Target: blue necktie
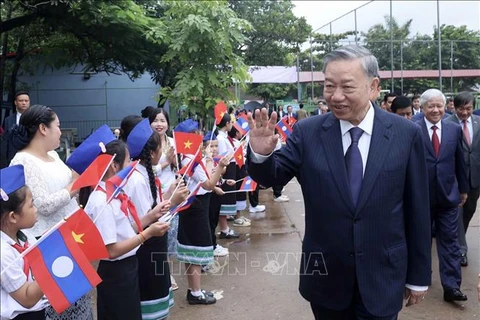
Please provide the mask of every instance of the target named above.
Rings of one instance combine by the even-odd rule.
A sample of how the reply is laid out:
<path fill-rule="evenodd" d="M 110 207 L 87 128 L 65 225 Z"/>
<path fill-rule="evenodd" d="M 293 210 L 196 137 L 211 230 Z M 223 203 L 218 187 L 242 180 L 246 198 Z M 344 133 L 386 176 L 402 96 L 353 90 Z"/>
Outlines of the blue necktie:
<path fill-rule="evenodd" d="M 362 184 L 363 174 L 363 164 L 358 144 L 360 138 L 363 133 L 363 130 L 357 127 L 354 127 L 349 130 L 352 142 L 347 151 L 345 155 L 345 160 L 349 182 L 352 199 L 355 206 L 357 205 L 357 203 Z"/>

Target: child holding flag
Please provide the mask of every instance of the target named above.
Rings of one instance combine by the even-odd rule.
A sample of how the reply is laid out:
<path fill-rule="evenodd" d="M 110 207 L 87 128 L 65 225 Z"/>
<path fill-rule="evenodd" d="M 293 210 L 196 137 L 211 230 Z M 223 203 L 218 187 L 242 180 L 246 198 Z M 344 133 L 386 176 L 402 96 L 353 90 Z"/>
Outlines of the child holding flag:
<path fill-rule="evenodd" d="M 201 289 L 201 266 L 209 264 L 213 262 L 213 248 L 211 240 L 208 209 L 210 201 L 210 191 L 214 189 L 221 176 L 223 170 L 231 160 L 231 156 L 223 157 L 219 162 L 219 169 L 212 173 L 213 159 L 197 160 L 200 153 L 199 145 L 197 147 L 195 155 L 183 155 L 185 156 L 181 164 L 188 168 L 186 175 L 189 175 L 187 186 L 190 192 L 198 192 L 192 204 L 185 210 L 180 213 L 179 220 L 177 255 L 177 259 L 185 263 L 188 282 L 187 300 L 189 304 L 202 304 L 206 305 L 215 303 L 216 299 L 212 293 Z M 175 127 L 175 132 L 180 132 L 189 133 L 198 131 L 198 123 L 190 120 L 186 120 Z M 198 190 L 199 185 L 203 189 Z"/>
<path fill-rule="evenodd" d="M 130 155 L 125 143 L 120 140 L 113 140 L 106 145 L 106 154 L 115 155 L 114 160 L 96 189 L 90 195 L 85 210 L 92 219 L 100 232 L 109 253 L 110 259 L 100 261 L 98 268 L 98 273 L 102 279 L 102 283 L 97 288 L 97 313 L 98 319 L 142 319 L 138 275 L 138 266 L 136 252 L 140 246 L 152 237 L 162 236 L 167 232 L 169 225 L 164 223 L 154 222 L 165 212 L 165 208 L 155 207 L 149 215 L 140 219 L 137 214 L 136 209 L 126 194 L 114 185 L 113 195 L 107 195 L 107 181 L 128 166 L 130 162 Z M 143 231 L 143 226 L 150 224 L 149 228 Z M 85 159 L 89 163 L 95 159 Z"/>
<path fill-rule="evenodd" d="M 158 163 L 161 155 L 161 144 L 160 135 L 151 128 L 149 121 L 145 119 L 138 123 L 126 138 L 131 157 L 135 160 L 140 160 L 124 189 L 131 199 L 138 211 L 139 217 L 150 215 L 155 207 L 162 202 L 162 190 L 159 179 L 153 173 L 152 164 Z M 160 237 L 154 237 L 147 241 L 138 250 L 136 254 L 139 268 L 139 285 L 143 319 L 164 319 L 168 317 L 170 309 L 174 303 L 170 277 L 170 272 L 167 257 L 168 246 L 167 241 L 167 234 Z M 188 192 L 187 187 L 182 187 L 175 192 L 171 202 L 172 206 L 179 204 L 186 199 Z"/>
<path fill-rule="evenodd" d="M 23 165 L 14 165 L 0 170 L 0 209 L 1 251 L 1 319 L 14 319 L 45 320 L 45 309 L 49 304 L 37 282 L 33 280 L 31 271 L 27 260 L 19 258 L 21 253 L 36 242 L 35 238 L 25 234 L 21 230 L 33 227 L 37 220 L 37 210 L 33 203 L 32 193 L 25 183 L 24 169 Z"/>

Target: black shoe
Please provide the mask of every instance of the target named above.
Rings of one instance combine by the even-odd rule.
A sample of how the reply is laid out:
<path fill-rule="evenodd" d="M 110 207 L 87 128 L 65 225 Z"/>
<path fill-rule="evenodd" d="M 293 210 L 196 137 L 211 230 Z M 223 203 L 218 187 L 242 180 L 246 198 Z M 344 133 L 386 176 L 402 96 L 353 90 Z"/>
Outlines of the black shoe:
<path fill-rule="evenodd" d="M 464 294 L 458 289 L 450 289 L 445 291 L 444 292 L 444 300 L 448 302 L 457 301 L 467 301 L 467 296 Z"/>
<path fill-rule="evenodd" d="M 211 292 L 209 292 L 202 290 L 203 295 L 197 297 L 192 295 L 190 290 L 188 290 L 187 295 L 187 299 L 188 303 L 192 305 L 199 304 L 207 305 L 216 303 L 216 299 Z"/>
<path fill-rule="evenodd" d="M 468 265 L 468 258 L 466 253 L 461 255 L 461 260 L 460 260 L 462 268 L 463 267 L 469 266 Z"/>
<path fill-rule="evenodd" d="M 239 235 L 232 230 L 234 229 L 230 229 L 229 231 L 225 233 L 226 232 L 220 232 L 220 239 L 234 239 L 239 238 Z"/>

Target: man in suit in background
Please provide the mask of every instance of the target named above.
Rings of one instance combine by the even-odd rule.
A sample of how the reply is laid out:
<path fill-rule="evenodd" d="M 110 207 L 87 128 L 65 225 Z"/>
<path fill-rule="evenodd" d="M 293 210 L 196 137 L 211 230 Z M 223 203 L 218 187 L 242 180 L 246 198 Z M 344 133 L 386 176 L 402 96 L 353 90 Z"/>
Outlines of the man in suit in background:
<path fill-rule="evenodd" d="M 435 231 L 439 263 L 440 278 L 444 292 L 444 301 L 464 301 L 468 298 L 460 291 L 461 277 L 460 255 L 458 241 L 458 207 L 465 203 L 469 186 L 465 162 L 462 147 L 462 132 L 461 127 L 451 121 L 441 120 L 445 113 L 445 97 L 442 92 L 436 89 L 428 89 L 421 95 L 420 100 L 425 118 L 417 122 L 422 129 L 429 180 L 429 193 L 431 218 L 435 225 Z"/>
<path fill-rule="evenodd" d="M 10 115 L 4 119 L 3 128 L 5 132 L 4 143 L 2 143 L 2 153 L 4 153 L 5 159 L 3 162 L 2 167 L 4 165 L 8 166 L 11 160 L 15 155 L 17 151 L 15 147 L 9 142 L 9 137 L 11 128 L 15 125 L 18 124 L 21 116 L 30 106 L 30 98 L 28 92 L 24 91 L 20 91 L 15 94 L 14 103 L 16 108 L 16 112 Z"/>
<path fill-rule="evenodd" d="M 428 203 L 428 182 L 422 137 L 420 127 L 373 106 L 370 101 L 376 97 L 378 84 L 378 64 L 376 58 L 365 48 L 357 46 L 344 46 L 329 53 L 323 58 L 325 79 L 324 96 L 331 112 L 321 117 L 311 117 L 297 123 L 285 146 L 275 151 L 278 136 L 273 134 L 277 118 L 274 112 L 269 120 L 266 109 L 255 111 L 255 120 L 249 114 L 250 134 L 248 165 L 250 176 L 262 185 L 285 184 L 295 176 L 299 182 L 303 192 L 305 207 L 305 236 L 303 241 L 300 283 L 300 292 L 310 303 L 316 319 L 396 319 L 405 295 L 408 306 L 418 303 L 425 295 L 431 280 L 430 217 Z"/>
<path fill-rule="evenodd" d="M 303 103 L 300 103 L 299 106 L 299 111 L 298 109 L 296 114 L 297 116 L 297 120 L 301 120 L 307 118 L 307 114 L 305 110 L 303 109 L 304 107 Z"/>
<path fill-rule="evenodd" d="M 473 94 L 469 92 L 460 92 L 454 99 L 455 114 L 446 119 L 461 125 L 463 136 L 463 144 L 462 142 L 463 153 L 467 167 L 467 174 L 470 186 L 467 199 L 463 207 L 459 208 L 459 223 L 458 225 L 459 243 L 461 255 L 461 266 L 467 266 L 468 264 L 466 234 L 469 224 L 476 210 L 478 201 L 480 194 L 480 116 L 474 115 L 472 113 L 475 106 L 475 98 Z"/>

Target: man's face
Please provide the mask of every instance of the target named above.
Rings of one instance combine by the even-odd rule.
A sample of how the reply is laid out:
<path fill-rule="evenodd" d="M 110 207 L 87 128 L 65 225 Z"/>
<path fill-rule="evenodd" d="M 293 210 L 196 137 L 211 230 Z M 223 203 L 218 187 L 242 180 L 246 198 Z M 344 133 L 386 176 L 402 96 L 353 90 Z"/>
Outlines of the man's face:
<path fill-rule="evenodd" d="M 444 100 L 440 97 L 434 97 L 436 98 L 432 98 L 426 102 L 423 109 L 424 113 L 426 119 L 433 124 L 435 124 L 439 122 L 442 118 L 444 116 L 445 112 Z"/>
<path fill-rule="evenodd" d="M 14 103 L 18 112 L 21 113 L 22 113 L 27 110 L 30 106 L 30 101 L 29 96 L 25 94 L 20 94 L 22 95 L 18 95 L 15 100 Z"/>
<path fill-rule="evenodd" d="M 467 120 L 472 115 L 473 111 L 473 101 L 470 102 L 462 106 L 456 108 L 456 114 L 460 120 L 464 121 Z"/>
<path fill-rule="evenodd" d="M 366 114 L 370 105 L 369 100 L 376 90 L 378 85 L 378 78 L 369 79 L 366 75 L 358 58 L 354 60 L 339 60 L 330 62 L 325 71 L 325 75 L 324 98 L 326 99 L 328 107 L 336 118 L 350 122 L 354 125 L 358 125 L 362 121 Z"/>
<path fill-rule="evenodd" d="M 452 101 L 448 101 L 447 104 L 447 110 L 452 111 L 453 113 L 454 109 L 454 102 Z"/>
<path fill-rule="evenodd" d="M 419 99 L 415 99 L 412 101 L 412 105 L 415 110 L 419 110 L 420 108 L 420 101 Z"/>
<path fill-rule="evenodd" d="M 399 115 L 400 116 L 404 117 L 409 120 L 411 120 L 412 116 L 412 107 L 409 106 L 409 107 L 398 109 L 397 109 L 395 114 Z"/>

